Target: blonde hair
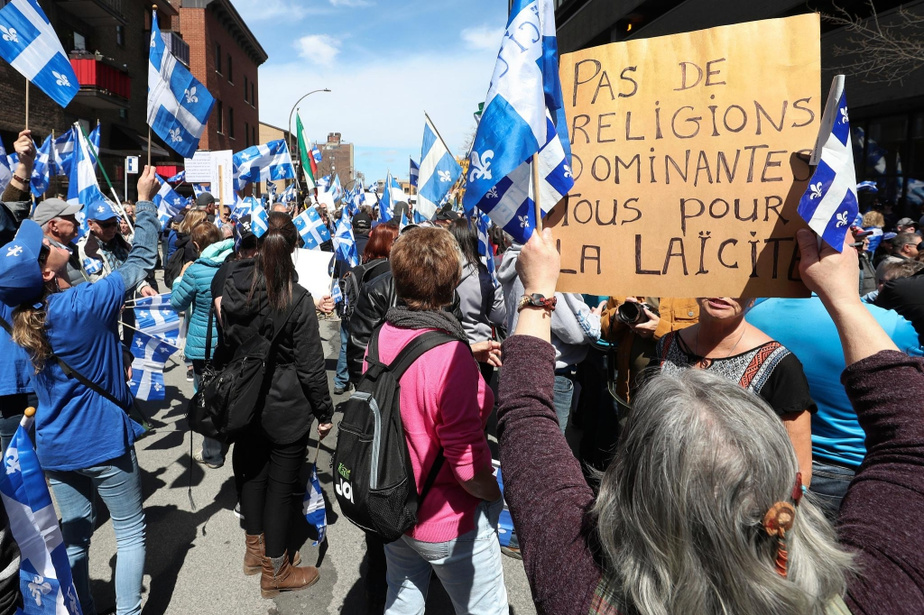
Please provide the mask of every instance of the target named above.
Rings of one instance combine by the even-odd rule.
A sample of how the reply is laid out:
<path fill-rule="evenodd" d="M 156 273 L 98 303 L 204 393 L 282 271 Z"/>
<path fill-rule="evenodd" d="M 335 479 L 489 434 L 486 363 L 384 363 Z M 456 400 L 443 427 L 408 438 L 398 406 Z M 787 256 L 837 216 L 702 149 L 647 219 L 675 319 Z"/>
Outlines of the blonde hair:
<path fill-rule="evenodd" d="M 29 355 L 36 374 L 42 371 L 48 358 L 52 355 L 52 350 L 45 331 L 45 324 L 47 315 L 45 302 L 47 297 L 46 293 L 39 308 L 29 304 L 24 304 L 16 309 L 13 313 L 13 327 L 12 338 L 14 342 L 26 350 Z"/>
<path fill-rule="evenodd" d="M 207 219 L 207 212 L 204 210 L 199 210 L 197 209 L 188 211 L 178 228 L 178 232 L 189 235 L 194 227 L 201 222 Z"/>
<path fill-rule="evenodd" d="M 863 215 L 862 224 L 864 228 L 873 226 L 881 228 L 885 226 L 885 220 L 883 214 L 876 210 L 871 210 Z"/>

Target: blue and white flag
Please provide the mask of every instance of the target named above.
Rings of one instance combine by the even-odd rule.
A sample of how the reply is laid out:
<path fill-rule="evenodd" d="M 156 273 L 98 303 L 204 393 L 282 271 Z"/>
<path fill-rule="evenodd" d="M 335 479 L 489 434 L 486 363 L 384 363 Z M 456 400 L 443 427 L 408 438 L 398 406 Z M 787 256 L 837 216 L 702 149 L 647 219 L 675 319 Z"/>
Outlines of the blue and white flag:
<path fill-rule="evenodd" d="M 12 0 L 0 12 L 0 56 L 62 107 L 67 107 L 79 90 L 80 86 L 75 73 L 55 31 L 36 0 Z"/>
<path fill-rule="evenodd" d="M 325 242 L 331 240 L 331 236 L 329 230 L 314 207 L 310 207 L 303 212 L 295 217 L 293 221 L 298 231 L 304 242 L 306 249 L 315 249 Z"/>
<path fill-rule="evenodd" d="M 401 192 L 400 186 L 389 172 L 386 179 L 385 186 L 379 205 L 379 218 L 381 222 L 385 223 L 391 220 L 394 216 L 394 208 L 396 203 L 395 192 Z"/>
<path fill-rule="evenodd" d="M 531 190 L 531 159 L 538 163 L 539 186 L 537 190 L 542 211 L 547 213 L 574 185 L 570 164 L 571 157 L 559 78 L 557 44 L 553 0 L 514 0 L 507 27 L 472 148 L 463 206 L 469 216 L 476 205 L 519 242 L 526 243 L 536 225 L 534 201 Z M 536 36 L 524 37 L 522 32 L 531 32 Z"/>
<path fill-rule="evenodd" d="M 235 192 L 235 204 L 231 212 L 230 217 L 231 219 L 236 221 L 242 219 L 243 217 L 251 215 L 252 211 L 252 202 L 256 200 L 252 197 L 248 197 L 245 199 L 241 198 L 240 194 Z"/>
<path fill-rule="evenodd" d="M 167 360 L 178 348 L 174 345 L 145 333 L 135 332 L 132 341 L 131 351 L 134 358 L 132 364 L 132 377 L 128 384 L 133 394 L 137 399 L 148 400 L 160 400 L 165 399 L 165 388 L 163 371 Z"/>
<path fill-rule="evenodd" d="M 169 183 L 169 180 L 165 180 L 158 175 L 156 177 L 161 187 L 151 200 L 157 208 L 159 214 L 168 214 L 171 218 L 175 216 L 182 210 L 186 203 L 186 199 L 176 193 Z"/>
<path fill-rule="evenodd" d="M 271 202 L 277 194 L 277 184 L 273 181 L 269 181 L 267 184 L 267 192 L 271 198 Z"/>
<path fill-rule="evenodd" d="M 420 174 L 419 164 L 414 161 L 413 158 L 409 158 L 410 162 L 409 175 L 409 183 L 411 186 L 418 187 L 419 181 L 419 172 Z"/>
<path fill-rule="evenodd" d="M 233 161 L 235 172 L 235 185 L 237 190 L 241 190 L 249 183 L 254 183 L 271 180 L 291 179 L 295 177 L 290 155 L 285 140 L 281 139 L 262 144 L 254 145 L 233 155 Z"/>
<path fill-rule="evenodd" d="M 74 160 L 76 139 L 75 141 L 75 130 L 72 126 L 68 131 L 56 138 L 54 142 L 57 175 L 62 176 L 70 176 Z"/>
<path fill-rule="evenodd" d="M 0 138 L 0 191 L 5 190 L 12 178 L 13 169 L 10 168 L 8 164 L 4 164 L 7 159 L 6 151 L 1 139 Z"/>
<path fill-rule="evenodd" d="M 192 158 L 198 147 L 199 141 L 216 101 L 201 82 L 195 79 L 187 68 L 178 62 L 167 49 L 158 24 L 156 10 L 152 15 L 149 59 L 147 115 L 147 123 L 164 142 L 185 158 Z"/>
<path fill-rule="evenodd" d="M 330 187 L 331 180 L 329 175 L 321 178 L 317 180 L 316 185 L 319 193 L 324 193 L 328 191 Z"/>
<path fill-rule="evenodd" d="M 89 219 L 93 219 L 112 207 L 109 201 L 100 190 L 95 170 L 86 140 L 79 128 L 76 132 L 76 141 L 74 158 L 69 178 L 69 182 L 67 199 L 68 203 L 83 205 L 83 211 Z"/>
<path fill-rule="evenodd" d="M 490 239 L 489 232 L 491 225 L 490 218 L 482 212 L 476 210 L 476 216 L 479 254 L 483 257 L 487 269 L 491 276 L 495 289 L 499 283 L 496 276 L 496 267 L 493 248 Z"/>
<path fill-rule="evenodd" d="M 333 240 L 337 258 L 351 267 L 357 266 L 360 261 L 356 245 L 350 217 L 344 213 L 337 224 L 336 230 Z"/>
<path fill-rule="evenodd" d="M 185 169 L 179 172 L 173 176 L 172 176 L 165 181 L 172 184 L 175 183 L 181 183 L 185 181 L 186 173 Z"/>
<path fill-rule="evenodd" d="M 410 224 L 406 214 L 406 211 L 403 210 L 401 215 L 401 219 L 399 225 L 399 232 L 403 230 L 404 228 Z"/>
<path fill-rule="evenodd" d="M 134 304 L 136 320 L 136 328 L 140 332 L 156 338 L 169 344 L 176 345 L 180 327 L 179 316 L 170 304 L 171 293 L 138 299 Z"/>
<path fill-rule="evenodd" d="M 20 549 L 20 586 L 24 608 L 25 615 L 79 615 L 81 611 L 73 581 L 65 546 L 57 521 L 57 515 L 50 496 L 43 471 L 28 433 L 35 418 L 24 416 L 4 455 L 4 471 L 0 473 L 0 498 L 9 520 L 10 530 Z"/>
<path fill-rule="evenodd" d="M 47 191 L 50 181 L 51 176 L 55 174 L 54 167 L 55 166 L 53 140 L 50 135 L 45 140 L 41 147 L 37 147 L 37 151 L 34 163 L 31 179 L 31 191 L 34 196 L 38 197 L 43 195 Z"/>
<path fill-rule="evenodd" d="M 252 197 L 249 197 L 252 199 L 251 204 L 251 231 L 258 239 L 264 235 L 268 230 L 268 213 L 261 203 Z"/>
<path fill-rule="evenodd" d="M 317 546 L 325 540 L 327 524 L 326 513 L 326 505 L 317 473 L 317 465 L 315 462 L 312 466 L 311 473 L 303 502 L 303 513 L 308 523 L 312 525 L 317 529 L 318 539 L 312 543 L 312 546 Z"/>
<path fill-rule="evenodd" d="M 338 281 L 334 280 L 331 288 L 330 295 L 333 300 L 335 304 L 340 303 L 343 299 L 343 295 Z"/>
<path fill-rule="evenodd" d="M 190 183 L 193 190 L 195 198 L 202 194 L 208 192 L 208 189 L 198 183 Z"/>
<path fill-rule="evenodd" d="M 280 198 L 280 201 L 288 203 L 296 201 L 298 197 L 296 185 L 293 182 L 283 193 Z"/>
<path fill-rule="evenodd" d="M 335 203 L 343 197 L 343 191 L 339 177 L 339 175 L 335 175 L 330 187 L 329 191 L 331 194 Z"/>
<path fill-rule="evenodd" d="M 855 170 L 844 84 L 844 75 L 837 75 L 833 80 L 822 119 L 816 144 L 810 163 L 817 166 L 806 191 L 800 199 L 798 213 L 827 244 L 839 251 L 843 249 L 844 239 L 858 213 Z"/>
<path fill-rule="evenodd" d="M 430 219 L 435 215 L 441 204 L 461 174 L 462 169 L 450 152 L 429 117 L 425 113 L 425 124 L 423 134 L 420 167 L 420 182 L 415 210 L 420 212 L 426 219 Z"/>
<path fill-rule="evenodd" d="M 95 168 L 98 162 L 101 136 L 101 125 L 99 122 L 96 127 L 87 136 L 89 149 L 94 167 Z M 82 132 L 82 129 L 78 125 L 74 129 Z"/>

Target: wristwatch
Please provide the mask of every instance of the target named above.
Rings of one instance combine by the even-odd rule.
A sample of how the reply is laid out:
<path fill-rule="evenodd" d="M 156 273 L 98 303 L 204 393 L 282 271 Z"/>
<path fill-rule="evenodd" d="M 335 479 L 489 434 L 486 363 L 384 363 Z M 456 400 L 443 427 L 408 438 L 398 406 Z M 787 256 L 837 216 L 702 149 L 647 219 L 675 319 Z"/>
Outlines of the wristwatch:
<path fill-rule="evenodd" d="M 524 294 L 518 302 L 517 311 L 518 312 L 525 308 L 530 307 L 540 308 L 550 312 L 554 311 L 557 303 L 557 297 L 553 296 L 550 298 L 546 298 L 543 294 L 534 293 L 532 294 Z"/>

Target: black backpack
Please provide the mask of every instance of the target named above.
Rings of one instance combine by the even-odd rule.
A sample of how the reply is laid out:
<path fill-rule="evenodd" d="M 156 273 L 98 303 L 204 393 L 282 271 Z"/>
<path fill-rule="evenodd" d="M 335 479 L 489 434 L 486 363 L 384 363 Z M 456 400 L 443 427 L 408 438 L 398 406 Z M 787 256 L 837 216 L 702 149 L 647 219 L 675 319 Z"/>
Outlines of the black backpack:
<path fill-rule="evenodd" d="M 378 261 L 362 264 L 353 268 L 344 275 L 341 281 L 341 288 L 344 299 L 341 315 L 342 319 L 349 321 L 355 309 L 363 285 L 369 280 L 390 270 L 390 265 L 387 260 Z"/>
<path fill-rule="evenodd" d="M 185 264 L 185 250 L 181 249 L 177 249 L 168 259 L 164 267 L 164 281 L 167 287 L 171 289 L 176 278 L 180 276 L 182 269 Z"/>
<path fill-rule="evenodd" d="M 386 542 L 397 540 L 416 523 L 419 506 L 432 485 L 444 461 L 443 450 L 441 446 L 419 496 L 403 428 L 400 410 L 400 377 L 427 350 L 458 339 L 444 332 L 436 331 L 423 333 L 408 343 L 391 363 L 386 365 L 379 361 L 378 349 L 379 327 L 371 338 L 366 359 L 368 367 L 350 398 L 338 405 L 337 410 L 343 412 L 333 461 L 335 492 L 341 511 L 353 523 L 365 531 L 376 535 Z"/>

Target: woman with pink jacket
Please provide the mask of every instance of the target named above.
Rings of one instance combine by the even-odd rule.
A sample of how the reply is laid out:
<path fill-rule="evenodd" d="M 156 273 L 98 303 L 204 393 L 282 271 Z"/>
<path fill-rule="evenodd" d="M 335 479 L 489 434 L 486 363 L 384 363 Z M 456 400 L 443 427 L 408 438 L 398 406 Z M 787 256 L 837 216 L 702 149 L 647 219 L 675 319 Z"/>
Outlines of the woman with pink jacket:
<path fill-rule="evenodd" d="M 507 614 L 508 606 L 496 528 L 503 501 L 492 471 L 491 454 L 483 431 L 494 402 L 493 393 L 483 380 L 460 322 L 441 307 L 451 304 L 461 273 L 461 253 L 451 233 L 439 228 L 418 228 L 401 235 L 392 248 L 390 263 L 399 304 L 389 310 L 378 335 L 379 360 L 390 363 L 409 342 L 426 331 L 441 330 L 459 339 L 429 350 L 406 371 L 400 382 L 401 415 L 418 490 L 442 451 L 443 461 L 435 480 L 418 509 L 418 523 L 400 539 L 385 546 L 388 589 L 386 614 L 423 614 L 432 569 L 454 603 L 456 614 Z"/>

